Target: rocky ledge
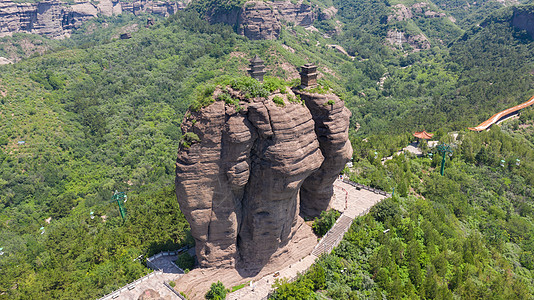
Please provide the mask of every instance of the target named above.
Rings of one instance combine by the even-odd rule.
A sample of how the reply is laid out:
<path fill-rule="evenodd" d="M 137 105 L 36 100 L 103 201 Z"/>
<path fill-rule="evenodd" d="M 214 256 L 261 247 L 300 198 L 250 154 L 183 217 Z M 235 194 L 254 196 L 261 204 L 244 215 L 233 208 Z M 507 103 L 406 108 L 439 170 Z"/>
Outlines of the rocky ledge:
<path fill-rule="evenodd" d="M 9 0 L 0 1 L 0 37 L 7 36 L 17 32 L 33 33 L 53 38 L 61 38 L 68 37 L 73 29 L 80 27 L 84 22 L 99 15 L 109 16 L 116 15 L 126 12 L 137 14 L 143 12 L 165 16 L 173 14 L 178 10 L 183 8 L 188 1 L 176 2 L 177 1 L 151 0 L 136 0 L 132 1 L 120 0 L 102 0 L 96 1 L 82 0 L 78 0 L 73 4 L 69 4 L 65 2 L 56 0 L 46 0 L 35 3 L 20 3 Z"/>
<path fill-rule="evenodd" d="M 318 94 L 308 90 L 282 88 L 264 97 L 251 98 L 243 92 L 227 87 L 216 89 L 212 96 L 213 103 L 197 111 L 189 111 L 182 123 L 184 139 L 179 149 L 176 167 L 176 192 L 180 207 L 191 226 L 191 232 L 196 242 L 196 254 L 201 267 L 225 267 L 247 269 L 252 272 L 259 271 L 269 260 L 273 254 L 286 246 L 303 222 L 302 216 L 314 217 L 326 208 L 333 194 L 333 182 L 352 155 L 352 150 L 348 137 L 348 132 L 350 113 L 342 100 L 332 93 Z"/>
<path fill-rule="evenodd" d="M 333 18 L 337 11 L 334 7 L 319 9 L 303 3 L 302 1 L 294 2 L 286 0 L 287 1 L 249 1 L 245 3 L 243 7 L 234 9 L 230 11 L 213 12 L 207 15 L 211 23 L 223 23 L 231 25 L 235 28 L 238 33 L 254 40 L 278 39 L 283 24 L 305 26 L 311 26 L 316 19 L 328 19 Z"/>

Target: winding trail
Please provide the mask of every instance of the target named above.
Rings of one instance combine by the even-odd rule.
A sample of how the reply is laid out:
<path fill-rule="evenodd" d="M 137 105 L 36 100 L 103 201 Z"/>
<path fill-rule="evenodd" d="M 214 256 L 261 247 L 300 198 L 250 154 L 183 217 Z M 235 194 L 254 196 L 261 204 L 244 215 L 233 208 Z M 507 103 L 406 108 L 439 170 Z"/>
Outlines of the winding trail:
<path fill-rule="evenodd" d="M 494 115 L 490 118 L 475 127 L 470 127 L 467 129 L 474 131 L 482 131 L 487 129 L 492 125 L 499 122 L 511 117 L 517 113 L 520 110 L 534 104 L 534 96 L 532 96 L 528 101 L 516 106 L 509 108 L 498 113 Z"/>

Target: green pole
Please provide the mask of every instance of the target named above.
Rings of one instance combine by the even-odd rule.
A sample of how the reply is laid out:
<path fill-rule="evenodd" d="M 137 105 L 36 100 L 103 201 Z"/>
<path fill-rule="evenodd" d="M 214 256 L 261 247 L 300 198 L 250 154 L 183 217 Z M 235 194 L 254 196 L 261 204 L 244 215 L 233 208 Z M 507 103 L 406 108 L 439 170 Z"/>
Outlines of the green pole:
<path fill-rule="evenodd" d="M 445 155 L 446 155 L 446 151 L 443 151 L 442 162 L 441 166 L 441 170 L 440 172 L 443 177 L 444 174 L 444 168 L 446 160 Z"/>
<path fill-rule="evenodd" d="M 117 201 L 119 209 L 120 214 L 123 220 L 124 222 L 125 220 L 125 213 L 123 208 L 120 203 L 119 197 L 117 197 Z"/>
<path fill-rule="evenodd" d="M 126 196 L 124 192 L 120 192 L 115 191 L 114 195 L 112 196 L 112 200 L 116 200 L 118 205 L 120 214 L 123 220 L 124 222 L 126 218 L 126 214 L 125 211 L 120 202 L 121 198 L 126 198 Z"/>
<path fill-rule="evenodd" d="M 442 154 L 442 161 L 440 173 L 443 177 L 444 173 L 444 168 L 446 160 L 446 158 L 445 157 L 447 153 L 450 153 L 452 156 L 453 151 L 451 148 L 451 146 L 447 144 L 441 144 L 437 146 L 438 152 Z"/>

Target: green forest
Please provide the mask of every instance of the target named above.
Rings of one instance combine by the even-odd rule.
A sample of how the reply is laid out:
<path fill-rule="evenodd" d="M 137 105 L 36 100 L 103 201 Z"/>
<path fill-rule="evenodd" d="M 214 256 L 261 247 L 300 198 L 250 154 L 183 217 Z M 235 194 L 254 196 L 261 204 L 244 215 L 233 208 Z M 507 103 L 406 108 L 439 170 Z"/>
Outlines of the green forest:
<path fill-rule="evenodd" d="M 534 14 L 534 5 L 504 6 L 498 2 L 484 1 L 467 10 L 461 2 L 435 1 L 428 6 L 457 19 L 415 17 L 409 20 L 387 21 L 396 4 L 413 5 L 410 1 L 368 0 L 311 1 L 312 5 L 335 6 L 338 10 L 335 20 L 316 20 L 314 32 L 287 23 L 276 41 L 252 41 L 235 33 L 232 26 L 208 23 L 204 15 L 208 10 L 238 7 L 243 1 L 227 1 L 220 5 L 209 0 L 194 2 L 189 8 L 167 18 L 157 18 L 154 27 L 141 26 L 127 41 L 114 37 L 123 26 L 146 23 L 148 15 L 103 17 L 88 22 L 63 42 L 22 34 L 0 39 L 0 56 L 13 44 L 22 59 L 15 64 L 0 66 L 0 249 L 0 299 L 94 299 L 104 295 L 150 272 L 143 259 L 164 250 L 174 250 L 194 244 L 174 193 L 176 151 L 181 140 L 180 123 L 188 108 L 201 98 L 206 87 L 231 78 L 245 76 L 249 60 L 257 54 L 266 62 L 267 75 L 289 81 L 296 78 L 297 67 L 313 61 L 319 68 L 321 82 L 335 90 L 352 112 L 350 130 L 354 167 L 344 171 L 354 181 L 392 192 L 395 196 L 375 206 L 368 215 L 358 218 L 339 246 L 293 283 L 279 281 L 272 299 L 532 299 L 534 294 L 534 159 L 534 109 L 525 109 L 520 117 L 479 133 L 467 131 L 497 112 L 528 100 L 534 93 L 534 42 L 529 34 L 512 26 L 512 17 L 517 9 Z M 453 155 L 446 161 L 444 177 L 439 174 L 441 162 L 435 150 L 423 147 L 424 157 L 400 155 L 382 164 L 381 160 L 399 151 L 414 139 L 411 132 L 424 130 L 435 133 L 434 139 L 453 145 Z M 432 47 L 418 51 L 406 42 L 399 48 L 384 41 L 391 30 L 426 35 Z M 44 54 L 25 53 L 20 45 L 26 40 L 39 40 L 47 49 Z M 122 220 L 116 203 L 111 200 L 114 191 L 127 192 L 126 219 Z M 349 57 L 326 45 L 342 45 Z M 111 25 L 107 28 L 89 29 L 103 22 Z"/>

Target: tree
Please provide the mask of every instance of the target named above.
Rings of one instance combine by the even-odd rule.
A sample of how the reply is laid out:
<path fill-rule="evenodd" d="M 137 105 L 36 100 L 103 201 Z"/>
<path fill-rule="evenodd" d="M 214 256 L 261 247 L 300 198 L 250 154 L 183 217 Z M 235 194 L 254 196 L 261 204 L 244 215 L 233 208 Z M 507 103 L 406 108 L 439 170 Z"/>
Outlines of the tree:
<path fill-rule="evenodd" d="M 209 291 L 205 294 L 205 298 L 211 300 L 224 300 L 226 297 L 227 291 L 223 283 L 219 281 L 216 283 L 212 283 Z"/>
<path fill-rule="evenodd" d="M 187 252 L 182 254 L 181 254 L 176 261 L 176 264 L 185 271 L 193 268 L 195 261 L 193 257 L 188 253 Z"/>
<path fill-rule="evenodd" d="M 325 211 L 321 212 L 321 214 L 319 218 L 315 218 L 314 222 L 312 226 L 313 229 L 316 234 L 320 236 L 324 236 L 336 222 L 337 218 L 339 218 L 340 214 L 338 211 L 334 210 L 329 210 L 331 211 Z"/>

